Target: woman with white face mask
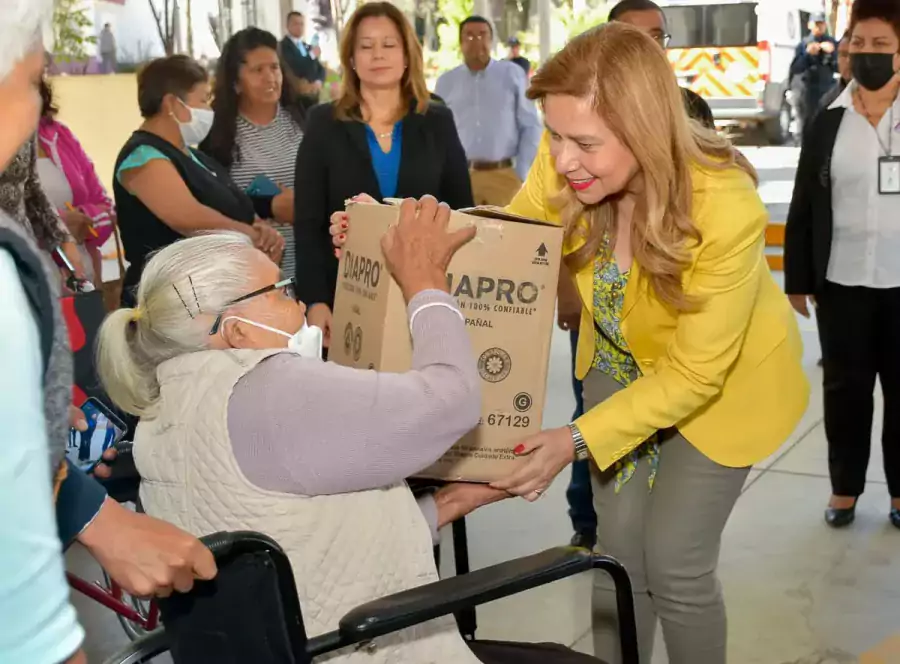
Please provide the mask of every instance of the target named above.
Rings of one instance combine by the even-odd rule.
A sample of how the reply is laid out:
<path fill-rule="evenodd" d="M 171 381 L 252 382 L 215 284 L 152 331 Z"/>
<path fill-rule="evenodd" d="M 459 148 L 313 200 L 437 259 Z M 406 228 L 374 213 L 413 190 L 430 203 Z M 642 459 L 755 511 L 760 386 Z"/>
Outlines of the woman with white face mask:
<path fill-rule="evenodd" d="M 237 232 L 248 236 L 256 246 L 276 262 L 280 261 L 284 246 L 284 239 L 256 214 L 253 202 L 247 194 L 234 185 L 226 168 L 193 148 L 207 137 L 214 117 L 209 105 L 210 87 L 206 70 L 188 56 L 176 55 L 151 62 L 138 76 L 138 102 L 144 121 L 121 150 L 115 166 L 114 191 L 122 239 L 129 266 L 124 279 L 122 299 L 124 305 L 134 304 L 134 292 L 148 255 L 184 237 L 216 230 Z"/>
<path fill-rule="evenodd" d="M 267 533 L 282 545 L 291 561 L 307 631 L 312 637 L 336 628 L 339 618 L 356 605 L 438 580 L 432 548 L 437 529 L 486 504 L 510 495 L 485 485 L 451 484 L 434 494 L 415 499 L 404 479 L 432 464 L 479 421 L 479 381 L 462 314 L 447 291 L 446 268 L 454 252 L 475 234 L 471 228 L 448 233 L 449 208 L 428 196 L 418 205 L 411 199 L 401 205 L 400 220 L 383 241 L 385 262 L 407 301 L 412 347 L 412 370 L 401 374 L 348 368 L 321 361 L 321 332 L 305 325 L 305 306 L 294 299 L 291 280 L 283 280 L 277 266 L 238 234 L 220 234 L 189 238 L 163 249 L 148 262 L 137 293 L 137 307 L 112 313 L 100 331 L 99 374 L 111 398 L 124 410 L 142 416 L 135 435 L 135 461 L 142 478 L 141 499 L 147 513 L 200 535 L 222 530 L 252 530 Z M 398 664 L 531 664 L 597 664 L 596 659 L 553 645 L 466 644 L 452 618 L 443 618 L 375 640 L 364 652 L 343 652 L 332 663 L 391 662 Z"/>

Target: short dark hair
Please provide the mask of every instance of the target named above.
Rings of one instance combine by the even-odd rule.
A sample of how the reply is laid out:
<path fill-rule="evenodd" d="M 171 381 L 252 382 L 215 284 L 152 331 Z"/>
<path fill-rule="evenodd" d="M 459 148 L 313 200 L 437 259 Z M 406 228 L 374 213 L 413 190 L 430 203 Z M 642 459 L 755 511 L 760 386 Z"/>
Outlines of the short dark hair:
<path fill-rule="evenodd" d="M 892 26 L 899 40 L 900 38 L 900 4 L 895 0 L 857 0 L 853 3 L 849 32 L 851 33 L 857 24 L 862 21 L 875 19 L 884 21 Z"/>
<path fill-rule="evenodd" d="M 621 16 L 628 12 L 635 11 L 657 11 L 666 16 L 660 6 L 652 0 L 622 0 L 613 7 L 608 16 L 608 21 L 616 21 L 620 20 Z"/>
<path fill-rule="evenodd" d="M 472 15 L 462 21 L 459 26 L 459 38 L 462 39 L 463 28 L 469 24 L 484 24 L 488 26 L 491 35 L 493 38 L 493 27 L 489 20 L 481 16 L 476 15 Z"/>
<path fill-rule="evenodd" d="M 296 16 L 302 18 L 304 18 L 304 14 L 301 12 L 295 10 L 289 12 L 286 17 L 286 22 L 290 22 L 291 19 Z"/>
<path fill-rule="evenodd" d="M 167 94 L 173 94 L 182 99 L 198 84 L 209 82 L 208 71 L 189 56 L 179 54 L 153 60 L 140 71 L 137 78 L 138 86 L 138 104 L 142 117 L 147 118 L 153 117 L 160 112 L 163 100 Z"/>

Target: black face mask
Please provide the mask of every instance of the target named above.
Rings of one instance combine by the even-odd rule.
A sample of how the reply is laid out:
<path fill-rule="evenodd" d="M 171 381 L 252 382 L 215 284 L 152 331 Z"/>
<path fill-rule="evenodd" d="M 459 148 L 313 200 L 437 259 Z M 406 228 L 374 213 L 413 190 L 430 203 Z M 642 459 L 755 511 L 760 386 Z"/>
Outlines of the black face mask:
<path fill-rule="evenodd" d="M 882 53 L 852 53 L 850 57 L 851 70 L 854 78 L 860 86 L 871 91 L 876 91 L 885 87 L 895 75 L 893 62 L 894 54 Z"/>

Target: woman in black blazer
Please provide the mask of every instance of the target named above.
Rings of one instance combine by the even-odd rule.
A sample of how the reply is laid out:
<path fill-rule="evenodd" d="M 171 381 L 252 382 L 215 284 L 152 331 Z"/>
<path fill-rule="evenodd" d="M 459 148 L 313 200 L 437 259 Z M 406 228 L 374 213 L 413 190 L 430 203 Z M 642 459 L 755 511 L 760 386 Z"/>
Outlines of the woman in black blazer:
<path fill-rule="evenodd" d="M 829 526 L 845 527 L 854 521 L 856 502 L 864 491 L 871 444 L 876 376 L 880 381 L 884 398 L 884 418 L 882 440 L 885 473 L 891 500 L 890 521 L 900 529 L 900 235 L 896 230 L 900 212 L 900 73 L 900 5 L 894 0 L 856 0 L 850 31 L 850 58 L 854 81 L 811 122 L 804 138 L 786 230 L 785 251 L 786 291 L 796 311 L 809 318 L 809 304 L 815 304 L 823 357 L 825 430 L 828 442 L 832 495 L 825 517 Z"/>
<path fill-rule="evenodd" d="M 409 22 L 395 6 L 386 2 L 365 3 L 353 15 L 345 28 L 340 48 L 344 77 L 341 97 L 333 103 L 314 108 L 308 116 L 305 135 L 298 151 L 295 186 L 295 234 L 298 296 L 308 305 L 308 322 L 324 329 L 326 346 L 330 340 L 332 307 L 337 276 L 337 264 L 329 230 L 331 215 L 344 209 L 346 200 L 363 193 L 377 199 L 419 197 L 429 194 L 457 209 L 474 205 L 467 162 L 450 110 L 431 101 L 425 83 L 421 49 Z"/>

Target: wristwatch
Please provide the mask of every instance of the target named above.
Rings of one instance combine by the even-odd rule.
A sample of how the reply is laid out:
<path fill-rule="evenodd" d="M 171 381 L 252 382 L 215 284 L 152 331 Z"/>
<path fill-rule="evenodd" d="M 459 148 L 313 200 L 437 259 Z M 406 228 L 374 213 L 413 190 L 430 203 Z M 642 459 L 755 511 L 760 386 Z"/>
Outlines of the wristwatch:
<path fill-rule="evenodd" d="M 590 452 L 583 436 L 579 428 L 576 424 L 572 423 L 568 425 L 572 436 L 575 449 L 575 461 L 583 461 L 590 458 Z"/>

